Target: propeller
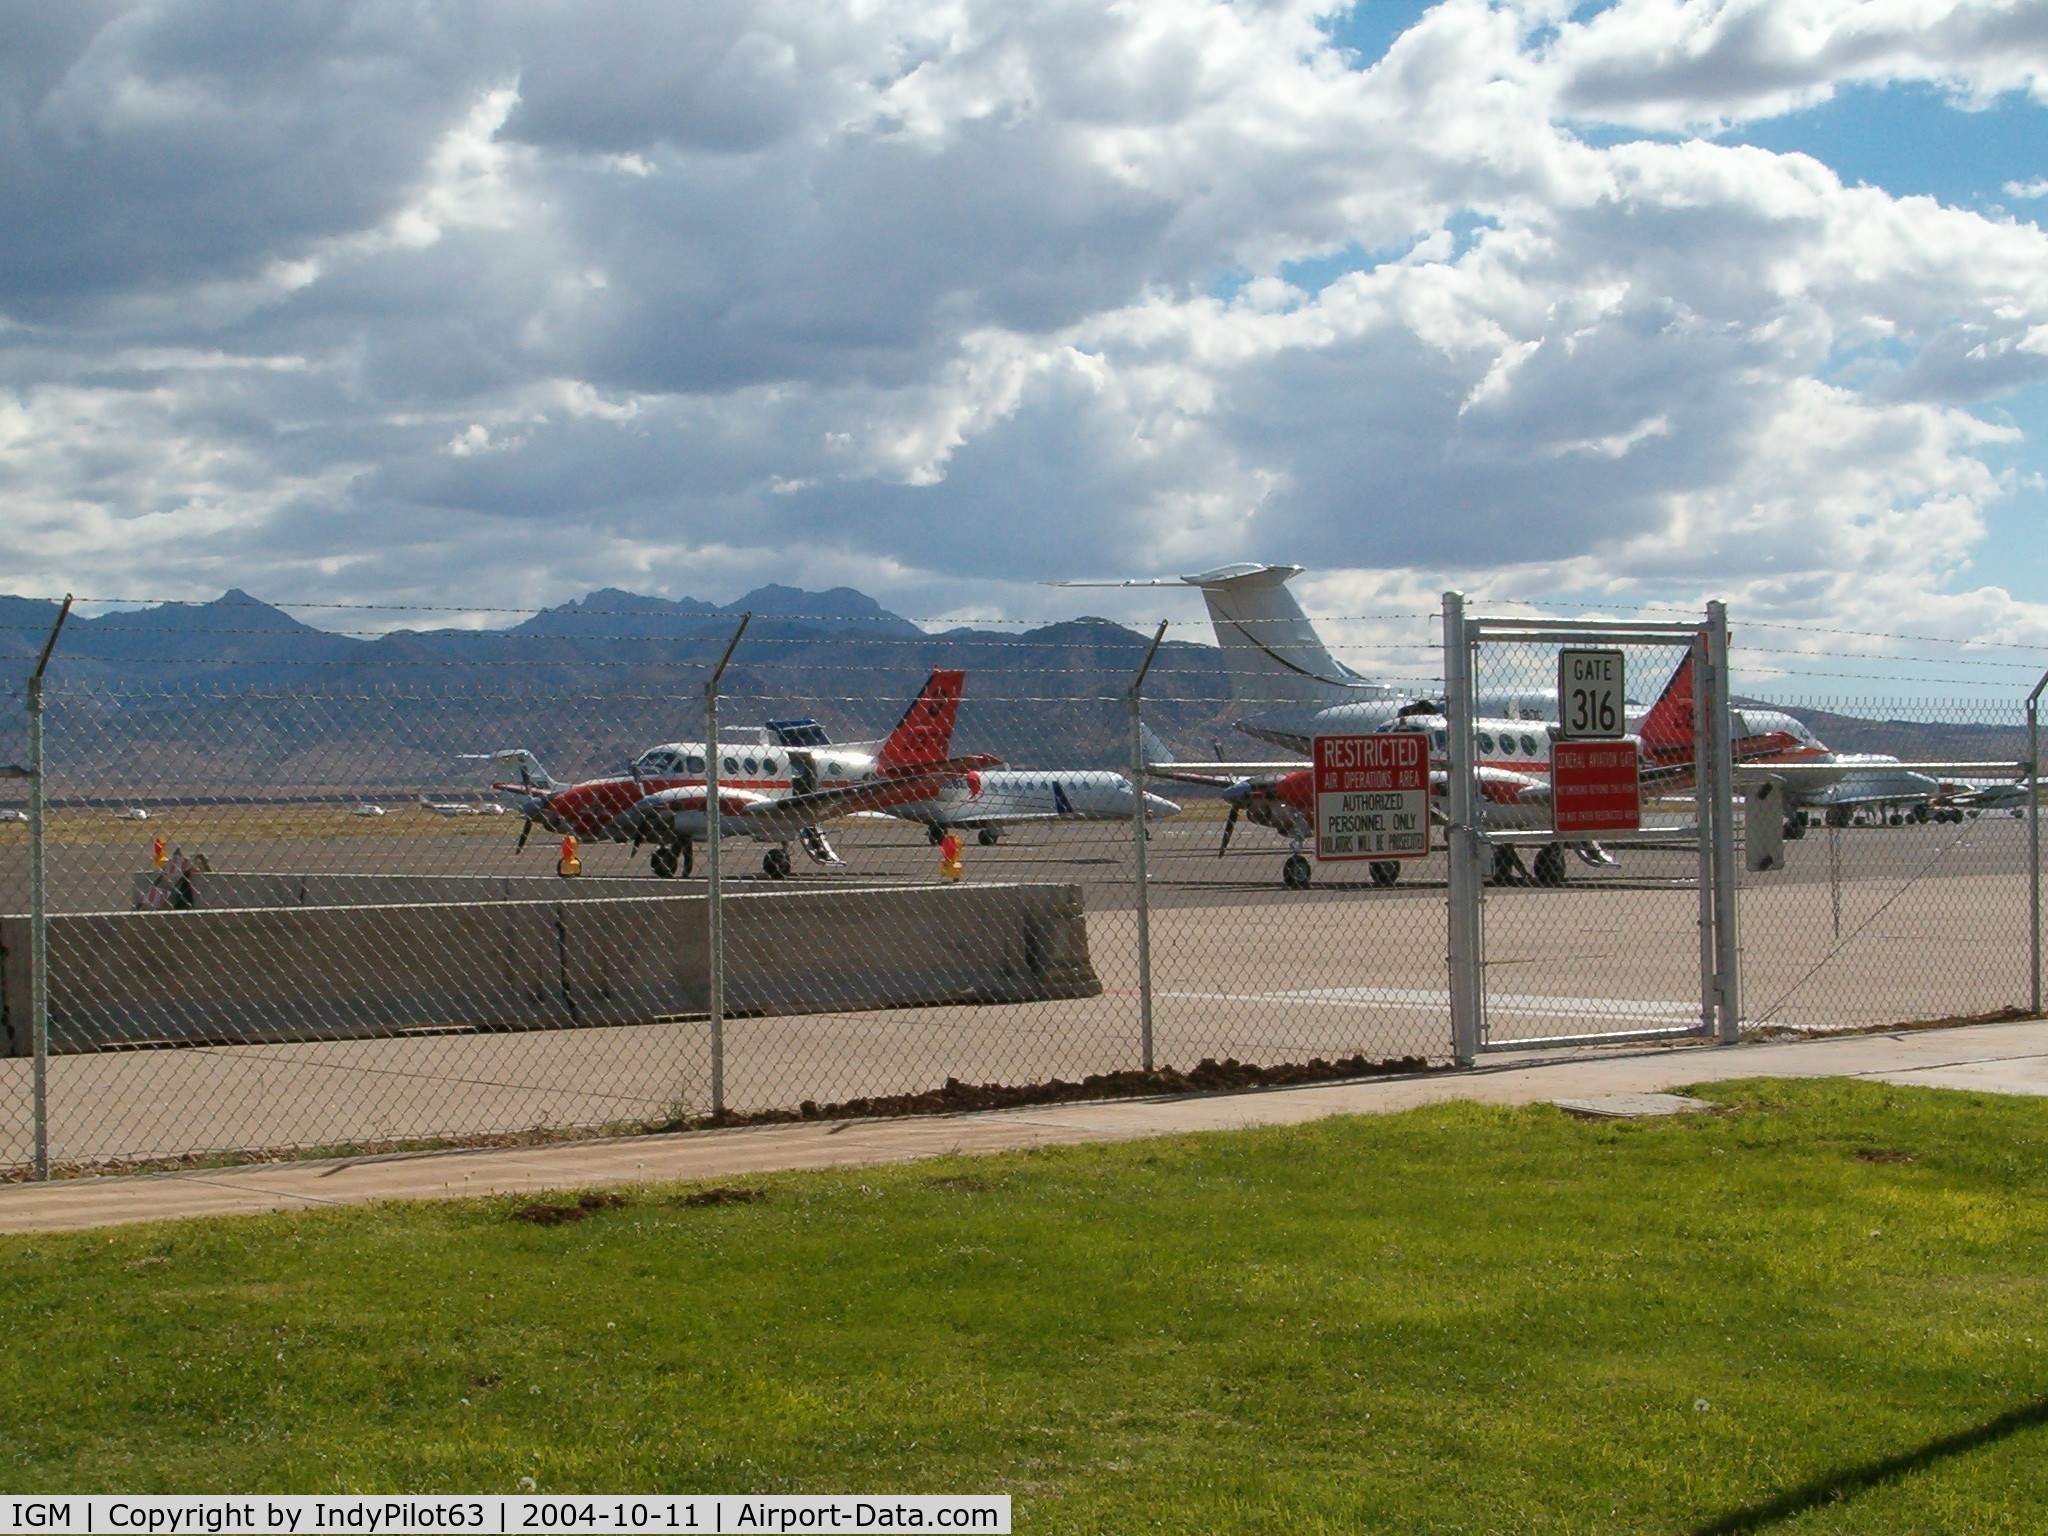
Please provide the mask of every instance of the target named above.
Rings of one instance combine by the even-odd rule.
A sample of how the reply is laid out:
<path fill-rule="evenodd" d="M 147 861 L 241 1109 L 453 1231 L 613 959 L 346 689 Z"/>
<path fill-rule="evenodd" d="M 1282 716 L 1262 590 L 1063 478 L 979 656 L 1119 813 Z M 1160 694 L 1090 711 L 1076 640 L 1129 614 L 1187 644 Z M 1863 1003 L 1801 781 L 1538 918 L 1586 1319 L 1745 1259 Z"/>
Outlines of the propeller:
<path fill-rule="evenodd" d="M 1240 806 L 1233 802 L 1227 816 L 1218 853 L 1220 859 L 1227 851 L 1232 834 L 1240 813 Z"/>
<path fill-rule="evenodd" d="M 526 845 L 535 823 L 531 816 L 523 818 L 520 832 L 515 847 L 515 853 L 522 851 Z"/>

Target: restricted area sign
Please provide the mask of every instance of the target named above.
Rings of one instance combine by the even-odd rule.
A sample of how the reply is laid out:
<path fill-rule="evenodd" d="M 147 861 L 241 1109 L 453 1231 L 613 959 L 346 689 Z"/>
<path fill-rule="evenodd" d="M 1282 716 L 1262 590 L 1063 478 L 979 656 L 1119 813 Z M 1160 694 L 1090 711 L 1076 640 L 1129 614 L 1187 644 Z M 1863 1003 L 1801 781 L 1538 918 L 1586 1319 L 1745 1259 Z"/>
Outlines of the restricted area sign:
<path fill-rule="evenodd" d="M 1565 648 L 1559 651 L 1559 736 L 1569 740 L 1614 740 L 1626 735 L 1624 655 L 1620 649 Z"/>
<path fill-rule="evenodd" d="M 1429 770 L 1426 738 L 1416 731 L 1356 735 L 1319 735 L 1312 740 L 1316 825 L 1315 849 L 1318 860 L 1399 860 L 1425 857 L 1429 847 Z"/>
<path fill-rule="evenodd" d="M 1588 837 L 1600 834 L 1639 830 L 1641 817 L 1637 751 L 1634 742 L 1613 742 L 1556 740 L 1551 750 L 1553 829 L 1560 836 Z"/>

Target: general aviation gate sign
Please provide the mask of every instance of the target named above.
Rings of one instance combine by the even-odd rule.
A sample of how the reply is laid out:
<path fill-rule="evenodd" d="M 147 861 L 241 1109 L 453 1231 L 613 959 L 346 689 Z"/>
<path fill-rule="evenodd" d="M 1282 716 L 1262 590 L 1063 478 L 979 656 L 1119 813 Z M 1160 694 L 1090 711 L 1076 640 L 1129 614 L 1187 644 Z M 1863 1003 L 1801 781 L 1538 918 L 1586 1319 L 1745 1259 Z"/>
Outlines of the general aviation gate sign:
<path fill-rule="evenodd" d="M 1315 736 L 1313 743 L 1317 860 L 1399 860 L 1425 857 L 1429 848 L 1427 740 L 1419 732 L 1401 732 L 1363 735 Z"/>

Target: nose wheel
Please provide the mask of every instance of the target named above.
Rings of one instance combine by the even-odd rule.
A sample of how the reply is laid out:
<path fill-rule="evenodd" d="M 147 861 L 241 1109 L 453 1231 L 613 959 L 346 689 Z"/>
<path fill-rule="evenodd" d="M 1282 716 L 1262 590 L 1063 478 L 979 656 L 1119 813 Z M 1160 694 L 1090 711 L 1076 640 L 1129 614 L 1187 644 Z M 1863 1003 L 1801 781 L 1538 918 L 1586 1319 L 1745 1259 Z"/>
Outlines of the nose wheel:
<path fill-rule="evenodd" d="M 666 880 L 674 877 L 678 867 L 678 854 L 673 846 L 664 845 L 656 848 L 650 855 L 649 868 L 655 877 Z"/>
<path fill-rule="evenodd" d="M 786 848 L 771 848 L 763 857 L 763 872 L 769 879 L 780 880 L 788 877 L 792 868 L 791 857 Z"/>
<path fill-rule="evenodd" d="M 1296 890 L 1305 889 L 1310 885 L 1312 877 L 1312 866 L 1305 856 L 1297 853 L 1290 856 L 1284 863 L 1282 874 L 1284 887 Z"/>

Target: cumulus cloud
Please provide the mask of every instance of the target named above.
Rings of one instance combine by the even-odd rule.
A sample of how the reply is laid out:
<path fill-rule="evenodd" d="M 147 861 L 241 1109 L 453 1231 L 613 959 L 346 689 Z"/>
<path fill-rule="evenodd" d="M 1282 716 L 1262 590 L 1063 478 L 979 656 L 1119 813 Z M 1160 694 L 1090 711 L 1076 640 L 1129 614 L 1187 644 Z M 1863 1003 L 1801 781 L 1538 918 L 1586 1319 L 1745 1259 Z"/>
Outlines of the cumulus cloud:
<path fill-rule="evenodd" d="M 2036 226 L 1844 185 L 1818 161 L 1696 139 L 1603 143 L 1578 131 L 1585 118 L 1671 131 L 1786 110 L 1852 82 L 1932 81 L 1968 100 L 2043 88 L 2041 4 L 1626 1 L 1578 20 L 1552 4 L 1443 0 L 1363 70 L 1327 43 L 1327 6 L 1174 0 L 1149 7 L 749 3 L 414 8 L 391 1 L 272 12 L 167 1 L 10 12 L 0 56 L 0 402 L 0 554 L 22 587 L 538 603 L 603 583 L 718 595 L 762 579 L 860 583 L 926 609 L 1046 606 L 1030 579 L 1292 558 L 1363 602 L 1460 581 L 1545 583 L 1640 597 L 1721 587 L 1777 611 L 1846 613 L 1870 601 L 2040 627 L 2039 611 L 1981 596 L 1972 567 L 2013 434 L 1970 408 L 2048 378 L 2048 242 Z"/>

